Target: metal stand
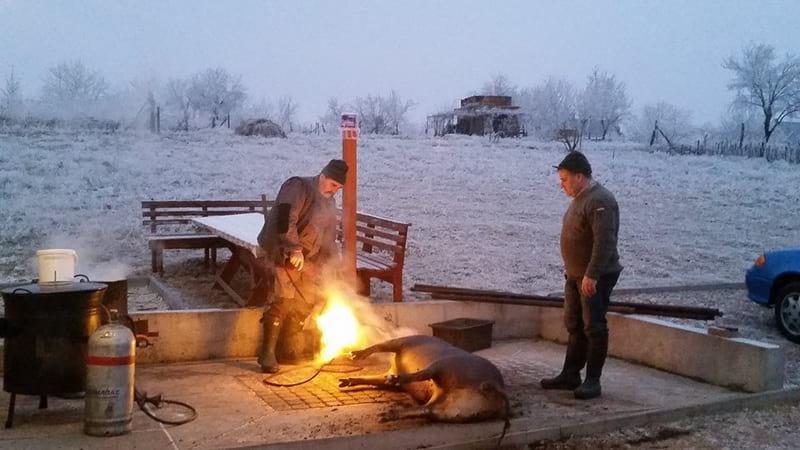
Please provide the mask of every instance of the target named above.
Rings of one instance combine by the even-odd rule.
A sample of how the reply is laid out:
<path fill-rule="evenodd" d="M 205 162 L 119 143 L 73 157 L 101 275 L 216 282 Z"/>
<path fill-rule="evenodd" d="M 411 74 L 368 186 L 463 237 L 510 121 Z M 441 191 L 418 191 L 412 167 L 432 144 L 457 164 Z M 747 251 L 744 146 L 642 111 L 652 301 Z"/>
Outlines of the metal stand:
<path fill-rule="evenodd" d="M 10 393 L 9 409 L 8 410 L 7 419 L 5 423 L 5 428 L 8 429 L 13 426 L 14 410 L 15 412 L 16 393 Z M 39 409 L 47 409 L 48 405 L 47 396 L 45 395 L 41 395 L 39 401 Z"/>
<path fill-rule="evenodd" d="M 11 428 L 13 424 L 13 418 L 15 406 L 16 393 L 11 393 L 10 396 L 9 408 L 6 421 L 5 426 L 6 429 Z"/>

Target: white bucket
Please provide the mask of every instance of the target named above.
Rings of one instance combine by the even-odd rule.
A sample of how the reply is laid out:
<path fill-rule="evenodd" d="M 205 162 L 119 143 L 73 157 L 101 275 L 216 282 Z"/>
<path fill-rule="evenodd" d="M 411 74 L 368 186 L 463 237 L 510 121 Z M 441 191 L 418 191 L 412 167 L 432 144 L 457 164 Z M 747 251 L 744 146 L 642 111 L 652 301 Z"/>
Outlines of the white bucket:
<path fill-rule="evenodd" d="M 73 281 L 77 260 L 77 253 L 71 249 L 47 249 L 37 251 L 38 267 L 38 278 L 40 282 Z"/>

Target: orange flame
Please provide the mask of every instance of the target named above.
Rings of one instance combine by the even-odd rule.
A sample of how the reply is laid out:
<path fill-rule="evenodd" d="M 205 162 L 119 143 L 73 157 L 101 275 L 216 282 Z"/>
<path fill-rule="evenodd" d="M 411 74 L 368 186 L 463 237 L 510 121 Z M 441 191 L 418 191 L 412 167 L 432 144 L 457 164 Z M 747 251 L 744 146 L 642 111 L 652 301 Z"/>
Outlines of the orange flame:
<path fill-rule="evenodd" d="M 342 295 L 336 292 L 332 292 L 326 296 L 328 300 L 322 312 L 316 319 L 317 325 L 321 333 L 321 348 L 319 359 L 323 362 L 329 361 L 346 351 L 355 348 L 359 345 L 363 335 L 360 324 L 352 307 L 343 299 Z"/>

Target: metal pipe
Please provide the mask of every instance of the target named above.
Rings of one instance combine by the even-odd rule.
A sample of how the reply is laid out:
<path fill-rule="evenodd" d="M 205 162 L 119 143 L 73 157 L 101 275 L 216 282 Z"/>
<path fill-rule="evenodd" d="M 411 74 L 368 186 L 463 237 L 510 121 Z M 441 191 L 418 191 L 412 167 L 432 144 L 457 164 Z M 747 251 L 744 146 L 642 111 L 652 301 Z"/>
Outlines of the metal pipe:
<path fill-rule="evenodd" d="M 462 288 L 420 284 L 411 287 L 413 291 L 428 292 L 436 299 L 471 301 L 553 307 L 563 307 L 563 297 L 555 297 L 512 293 L 508 292 Z M 653 315 L 704 320 L 712 320 L 717 316 L 721 316 L 722 312 L 717 309 L 671 305 L 644 304 L 624 302 L 611 302 L 609 311 L 631 314 Z"/>

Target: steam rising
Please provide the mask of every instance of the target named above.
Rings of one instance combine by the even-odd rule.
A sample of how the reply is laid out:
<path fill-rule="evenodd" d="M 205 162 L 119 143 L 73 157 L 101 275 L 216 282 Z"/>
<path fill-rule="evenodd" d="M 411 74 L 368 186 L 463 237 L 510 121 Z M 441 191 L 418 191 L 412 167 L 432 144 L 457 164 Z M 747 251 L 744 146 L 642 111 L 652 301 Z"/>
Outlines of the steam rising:
<path fill-rule="evenodd" d="M 62 248 L 75 250 L 78 254 L 76 269 L 76 274 L 84 274 L 92 281 L 115 281 L 125 279 L 133 272 L 132 267 L 115 259 L 113 254 L 109 252 L 107 248 L 98 245 L 96 237 L 87 235 L 73 236 L 62 234 L 56 234 L 49 237 L 46 242 L 47 248 Z M 33 266 L 35 267 L 35 258 Z"/>

